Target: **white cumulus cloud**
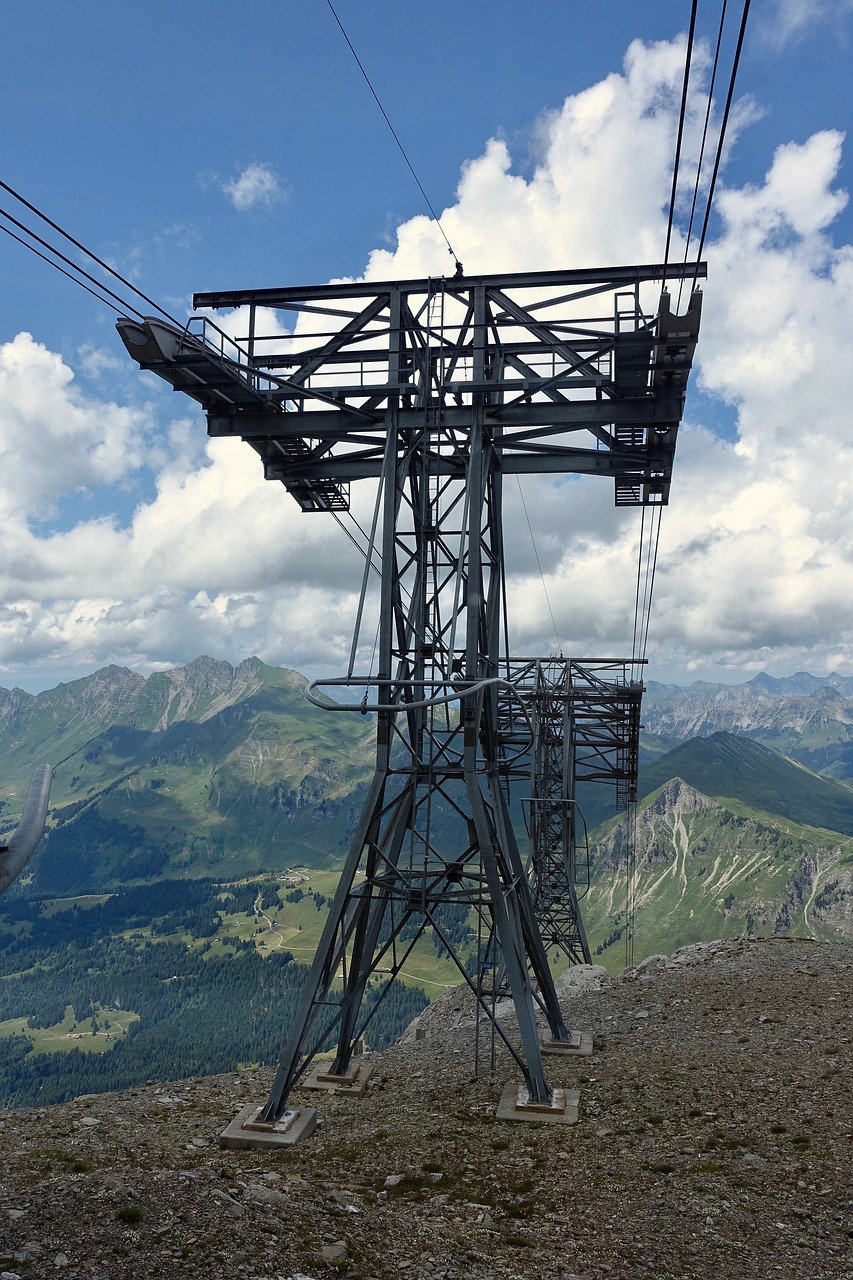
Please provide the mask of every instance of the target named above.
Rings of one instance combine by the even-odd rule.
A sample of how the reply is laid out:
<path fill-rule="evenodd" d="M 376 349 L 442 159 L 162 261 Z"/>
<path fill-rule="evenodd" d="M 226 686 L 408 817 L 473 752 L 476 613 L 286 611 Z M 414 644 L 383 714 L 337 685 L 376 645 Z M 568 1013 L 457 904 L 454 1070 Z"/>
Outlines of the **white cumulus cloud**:
<path fill-rule="evenodd" d="M 661 541 L 650 649 L 656 677 L 694 672 L 740 676 L 761 668 L 853 671 L 853 439 L 849 424 L 853 371 L 846 347 L 853 327 L 853 247 L 836 243 L 836 228 L 847 197 L 838 184 L 844 138 L 829 128 L 807 138 L 783 139 L 762 174 L 737 187 L 720 182 L 700 340 Z M 317 671 L 339 671 L 348 651 L 361 570 L 358 556 L 330 517 L 302 514 L 280 485 L 263 482 L 259 458 L 239 440 L 192 445 L 187 422 L 161 424 L 156 436 L 146 412 L 81 395 L 65 362 L 23 334 L 0 350 L 0 460 L 4 467 L 4 553 L 0 565 L 0 672 L 32 662 L 90 666 L 113 660 L 150 667 L 188 659 L 205 650 L 236 659 L 249 654 Z M 629 48 L 623 69 L 571 97 L 538 123 L 537 162 L 528 177 L 518 173 L 508 144 L 494 138 L 462 170 L 455 201 L 441 218 L 468 274 L 662 260 L 684 52 L 684 39 Z M 638 515 L 613 508 L 612 484 L 596 479 L 529 477 L 505 485 L 510 614 L 515 652 L 548 652 L 557 637 L 567 654 L 623 653 L 631 646 Z M 412 278 L 448 271 L 447 247 L 431 221 L 418 216 L 398 227 L 397 248 L 370 254 L 367 278 Z M 151 492 L 124 518 L 107 515 L 44 527 L 37 517 L 74 489 L 106 495 L 131 472 L 146 467 L 155 474 Z M 252 165 L 230 185 L 237 208 L 255 208 L 282 190 L 268 166 Z M 696 161 L 705 103 L 697 94 L 687 123 L 685 171 Z M 354 512 L 365 528 L 371 523 L 370 486 L 353 485 Z M 756 109 L 742 103 L 733 131 L 746 130 Z M 263 331 L 278 328 L 282 317 L 262 315 Z M 241 317 L 224 320 L 238 332 Z"/>
<path fill-rule="evenodd" d="M 259 162 L 253 162 L 244 168 L 236 178 L 228 179 L 222 182 L 222 189 L 235 208 L 241 213 L 254 209 L 266 209 L 285 199 L 285 193 L 278 176 L 271 165 Z"/>

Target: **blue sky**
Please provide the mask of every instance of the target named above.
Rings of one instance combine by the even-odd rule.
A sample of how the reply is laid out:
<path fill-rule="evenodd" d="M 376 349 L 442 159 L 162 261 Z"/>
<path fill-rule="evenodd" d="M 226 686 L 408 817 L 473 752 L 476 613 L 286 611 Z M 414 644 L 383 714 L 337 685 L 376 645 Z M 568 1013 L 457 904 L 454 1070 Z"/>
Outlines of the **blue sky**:
<path fill-rule="evenodd" d="M 258 2 L 240 13 L 216 0 L 203 6 L 156 2 L 144 8 L 50 2 L 5 9 L 0 177 L 179 316 L 187 314 L 193 290 L 320 282 L 334 277 L 453 270 L 445 248 L 423 221 L 424 205 L 324 0 Z M 744 679 L 759 669 L 853 670 L 853 542 L 848 485 L 850 375 L 846 338 L 853 312 L 849 144 L 852 7 L 848 0 L 775 0 L 754 7 L 739 82 L 739 100 L 710 245 L 705 321 L 665 532 L 650 649 L 656 678 Z M 208 448 L 200 413 L 129 363 L 113 331 L 113 313 L 0 234 L 0 516 L 0 684 L 36 690 L 115 661 L 149 672 L 207 651 L 236 662 L 251 653 L 317 674 L 338 671 L 349 640 L 352 570 L 331 529 L 300 519 L 282 490 L 262 483 L 253 458 Z M 415 4 L 339 0 L 336 7 L 467 269 L 481 271 L 581 265 L 661 256 L 669 189 L 665 158 L 675 123 L 688 4 L 546 0 Z M 565 647 L 594 652 L 630 644 L 632 530 L 614 520 L 608 491 L 565 502 L 566 485 L 530 490 L 540 554 Z M 511 579 L 524 647 L 553 644 L 541 584 L 522 555 Z M 715 35 L 719 3 L 699 5 L 699 41 Z"/>

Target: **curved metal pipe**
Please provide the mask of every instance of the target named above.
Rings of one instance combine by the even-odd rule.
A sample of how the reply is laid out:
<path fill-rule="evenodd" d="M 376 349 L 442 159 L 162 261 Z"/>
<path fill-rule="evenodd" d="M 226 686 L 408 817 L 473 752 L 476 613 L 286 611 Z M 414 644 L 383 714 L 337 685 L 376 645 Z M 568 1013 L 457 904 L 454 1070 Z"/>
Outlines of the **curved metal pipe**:
<path fill-rule="evenodd" d="M 48 807 L 52 776 L 52 766 L 44 764 L 36 767 L 25 801 L 20 823 L 5 845 L 0 845 L 0 894 L 4 893 L 23 870 L 35 851 L 43 835 Z"/>
<path fill-rule="evenodd" d="M 415 701 L 402 701 L 391 703 L 330 703 L 316 696 L 313 691 L 320 686 L 369 687 L 393 683 L 384 677 L 346 677 L 322 678 L 310 682 L 302 694 L 314 706 L 326 711 L 358 711 L 363 714 L 370 712 L 403 712 L 446 704 L 469 697 L 492 685 L 496 685 L 509 691 L 517 702 L 530 734 L 530 742 L 515 755 L 505 760 L 504 764 L 511 764 L 525 755 L 533 741 L 534 729 L 528 710 L 515 685 L 501 677 L 488 677 L 459 685 L 446 695 L 435 695 Z M 435 688 L 445 688 L 449 682 L 437 680 L 399 680 L 398 684 Z"/>

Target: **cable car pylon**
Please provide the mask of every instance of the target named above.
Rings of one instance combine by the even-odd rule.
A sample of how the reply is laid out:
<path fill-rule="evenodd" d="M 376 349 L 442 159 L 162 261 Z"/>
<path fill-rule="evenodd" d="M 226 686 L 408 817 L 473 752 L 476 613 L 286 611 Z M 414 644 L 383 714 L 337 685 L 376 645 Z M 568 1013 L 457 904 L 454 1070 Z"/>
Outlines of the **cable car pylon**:
<path fill-rule="evenodd" d="M 367 552 L 380 563 L 377 674 L 350 673 L 324 686 L 344 695 L 338 709 L 370 710 L 376 719 L 376 757 L 371 785 L 267 1102 L 244 1109 L 222 1137 L 227 1146 L 292 1144 L 315 1123 L 314 1109 L 287 1107 L 298 1082 L 358 1093 L 367 1074 L 357 1052 L 364 1030 L 421 933 L 431 925 L 522 1072 L 523 1084 L 507 1086 L 498 1115 L 569 1123 L 576 1118 L 577 1095 L 548 1085 L 536 1014 L 544 1017 L 546 1047 L 571 1051 L 580 1043 L 560 1011 L 535 900 L 543 869 L 530 880 L 512 818 L 512 781 L 535 753 L 536 723 L 504 639 L 507 630 L 502 491 L 505 474 L 604 475 L 613 479 L 617 506 L 664 505 L 668 499 L 674 452 L 700 320 L 701 292 L 693 292 L 685 316 L 672 315 L 665 280 L 706 276 L 704 265 L 658 265 L 196 294 L 196 309 L 244 309 L 245 335 L 235 341 L 206 316 L 194 317 L 183 331 L 161 320 L 119 320 L 117 327 L 132 357 L 204 406 L 210 436 L 243 438 L 261 457 L 266 478 L 280 481 L 305 511 L 348 512 L 351 483 L 372 478 L 377 490 L 376 537 Z M 518 1042 L 494 1016 L 493 973 L 504 972 L 518 1021 Z M 256 323 L 259 308 L 306 318 L 272 340 Z M 486 947 L 473 957 L 458 933 L 471 920 Z M 378 998 L 365 1002 L 367 983 L 382 973 Z M 639 707 L 639 693 L 622 690 L 623 703 Z M 584 697 L 566 703 L 577 723 Z M 334 1055 L 307 1076 L 321 1051 Z"/>

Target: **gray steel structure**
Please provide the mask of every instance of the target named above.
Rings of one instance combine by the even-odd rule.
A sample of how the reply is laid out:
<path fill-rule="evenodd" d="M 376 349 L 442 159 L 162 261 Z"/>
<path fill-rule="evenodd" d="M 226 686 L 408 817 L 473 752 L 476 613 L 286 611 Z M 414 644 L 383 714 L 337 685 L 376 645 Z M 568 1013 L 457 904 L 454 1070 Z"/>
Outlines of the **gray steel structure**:
<path fill-rule="evenodd" d="M 534 731 L 529 754 L 529 797 L 525 806 L 530 848 L 529 870 L 534 910 L 546 950 L 555 946 L 575 963 L 590 963 L 591 957 L 578 901 L 589 888 L 589 865 L 585 826 L 577 795 L 578 782 L 612 784 L 619 809 L 636 800 L 642 683 L 632 678 L 633 669 L 644 664 L 616 659 L 568 659 L 552 656 L 545 658 L 511 658 L 507 665 L 508 682 L 521 698 Z M 513 700 L 507 699 L 500 738 L 509 746 L 517 746 L 522 762 L 527 725 Z"/>
<path fill-rule="evenodd" d="M 422 930 L 431 923 L 489 1015 L 482 970 L 501 964 L 517 1011 L 522 1050 L 506 1040 L 521 1069 L 531 1105 L 550 1106 L 534 1007 L 544 1011 L 552 1043 L 572 1039 L 559 1008 L 526 869 L 509 814 L 509 781 L 529 756 L 535 726 L 514 684 L 508 656 L 501 488 L 506 473 L 599 474 L 613 479 L 617 506 L 667 502 L 676 440 L 699 323 L 701 295 L 694 291 L 684 318 L 672 314 L 664 280 L 705 274 L 705 268 L 636 267 L 205 293 L 194 297 L 196 308 L 245 308 L 245 334 L 235 341 L 206 317 L 194 317 L 183 332 L 159 320 L 119 321 L 118 328 L 133 358 L 203 404 L 210 436 L 243 438 L 260 454 L 267 479 L 280 480 L 305 511 L 347 511 L 351 481 L 373 477 L 378 496 L 365 566 L 381 564 L 377 674 L 327 682 L 364 688 L 368 697 L 348 705 L 376 715 L 376 765 L 368 796 L 268 1101 L 258 1119 L 272 1124 L 285 1113 L 288 1095 L 321 1047 L 336 1046 L 330 1075 L 344 1079 L 370 1014 L 363 1000 L 368 983 L 378 972 L 393 980 Z M 479 971 L 469 976 L 447 923 L 451 911 L 480 921 Z M 295 331 L 266 335 L 269 311 L 297 314 Z M 528 723 L 527 738 L 519 741 L 519 717 Z"/>

